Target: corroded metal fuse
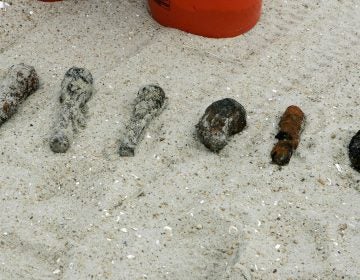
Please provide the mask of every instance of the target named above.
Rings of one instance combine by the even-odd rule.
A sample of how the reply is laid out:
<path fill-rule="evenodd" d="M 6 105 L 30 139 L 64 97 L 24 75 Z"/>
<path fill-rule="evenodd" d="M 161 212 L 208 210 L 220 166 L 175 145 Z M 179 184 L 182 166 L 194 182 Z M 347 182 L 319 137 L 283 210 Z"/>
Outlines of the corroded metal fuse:
<path fill-rule="evenodd" d="M 0 125 L 7 121 L 12 115 L 16 113 L 18 107 L 26 98 L 37 90 L 39 86 L 39 79 L 37 74 L 35 70 L 32 66 L 26 65 L 21 63 L 10 67 L 0 85 Z"/>
<path fill-rule="evenodd" d="M 275 138 L 279 140 L 274 147 L 271 152 L 272 162 L 281 166 L 288 164 L 294 151 L 296 150 L 299 144 L 300 140 L 300 135 L 303 129 L 305 117 L 303 111 L 298 107 L 293 105 L 288 107 L 282 117 L 279 123 L 279 131 Z"/>
<path fill-rule="evenodd" d="M 120 156 L 134 156 L 136 146 L 137 146 L 142 139 L 144 131 L 149 125 L 152 120 L 161 113 L 166 105 L 167 101 L 166 95 L 162 88 L 156 85 L 148 85 L 141 88 L 138 93 L 135 102 L 132 116 L 129 123 L 126 127 L 126 132 L 122 140 L 120 145 L 119 152 Z"/>
<path fill-rule="evenodd" d="M 54 126 L 54 130 L 50 140 L 50 147 L 53 152 L 58 153 L 65 153 L 70 146 L 74 136 L 74 134 L 78 132 L 80 128 L 84 128 L 86 125 L 87 114 L 88 108 L 87 103 L 94 93 L 93 78 L 91 74 L 87 69 L 74 67 L 67 71 L 61 84 L 60 99 L 60 104 L 61 106 L 59 115 Z"/>

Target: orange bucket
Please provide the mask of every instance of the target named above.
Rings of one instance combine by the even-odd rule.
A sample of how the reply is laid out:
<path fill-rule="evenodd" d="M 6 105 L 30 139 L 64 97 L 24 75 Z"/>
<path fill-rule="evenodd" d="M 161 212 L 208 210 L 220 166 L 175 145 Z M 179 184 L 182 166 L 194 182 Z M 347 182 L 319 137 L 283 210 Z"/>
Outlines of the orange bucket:
<path fill-rule="evenodd" d="M 232 37 L 239 35 L 248 31 L 256 24 L 260 17 L 261 11 L 262 0 L 148 0 L 150 11 L 154 19 L 164 26 L 177 28 L 187 32 L 207 37 L 219 38 Z"/>

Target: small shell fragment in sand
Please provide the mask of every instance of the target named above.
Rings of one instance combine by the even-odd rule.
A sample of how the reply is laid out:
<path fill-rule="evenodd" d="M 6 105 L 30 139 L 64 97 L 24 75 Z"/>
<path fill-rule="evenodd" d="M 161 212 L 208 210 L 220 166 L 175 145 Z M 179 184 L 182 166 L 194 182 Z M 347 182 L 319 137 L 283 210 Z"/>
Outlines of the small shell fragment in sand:
<path fill-rule="evenodd" d="M 169 226 L 165 226 L 164 229 L 167 233 L 168 235 L 172 236 L 173 235 L 173 231 L 171 227 Z"/>
<path fill-rule="evenodd" d="M 337 167 L 338 172 L 342 173 L 342 169 L 340 165 L 339 164 L 335 164 L 336 169 Z"/>
<path fill-rule="evenodd" d="M 196 229 L 201 230 L 203 228 L 202 224 L 197 224 L 196 227 Z"/>
<path fill-rule="evenodd" d="M 171 231 L 172 231 L 172 228 L 168 226 L 164 226 L 164 230 Z"/>
<path fill-rule="evenodd" d="M 229 234 L 236 234 L 238 231 L 237 227 L 233 226 L 230 226 L 228 230 Z"/>
<path fill-rule="evenodd" d="M 317 181 L 323 186 L 325 186 L 326 182 L 321 178 L 319 177 Z"/>
<path fill-rule="evenodd" d="M 0 1 L 0 9 L 5 9 L 11 5 L 6 2 Z"/>

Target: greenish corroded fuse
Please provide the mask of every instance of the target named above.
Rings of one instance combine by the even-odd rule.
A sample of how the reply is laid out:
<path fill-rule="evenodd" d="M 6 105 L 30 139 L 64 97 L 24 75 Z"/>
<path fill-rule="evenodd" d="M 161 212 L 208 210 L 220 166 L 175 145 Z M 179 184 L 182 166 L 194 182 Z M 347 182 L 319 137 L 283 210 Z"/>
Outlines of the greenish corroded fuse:
<path fill-rule="evenodd" d="M 94 93 L 93 78 L 91 74 L 87 69 L 74 67 L 67 71 L 61 84 L 60 99 L 60 113 L 55 123 L 53 133 L 50 139 L 50 147 L 53 152 L 58 153 L 64 153 L 69 149 L 75 133 L 86 126 L 87 113 L 88 109 L 87 103 Z"/>
<path fill-rule="evenodd" d="M 35 70 L 32 66 L 26 65 L 21 63 L 16 65 L 11 66 L 5 75 L 0 84 L 0 126 L 9 119 L 12 115 L 16 113 L 18 107 L 26 98 L 37 90 L 39 86 L 39 79 L 37 74 Z"/>
<path fill-rule="evenodd" d="M 166 104 L 167 99 L 164 92 L 162 88 L 156 85 L 148 85 L 141 88 L 138 93 L 135 102 L 132 116 L 129 123 L 126 127 L 126 131 L 125 135 L 121 141 L 119 152 L 120 156 L 134 156 L 135 150 L 136 147 L 141 140 L 144 132 L 146 128 L 150 123 L 152 119 L 160 114 L 163 110 Z"/>

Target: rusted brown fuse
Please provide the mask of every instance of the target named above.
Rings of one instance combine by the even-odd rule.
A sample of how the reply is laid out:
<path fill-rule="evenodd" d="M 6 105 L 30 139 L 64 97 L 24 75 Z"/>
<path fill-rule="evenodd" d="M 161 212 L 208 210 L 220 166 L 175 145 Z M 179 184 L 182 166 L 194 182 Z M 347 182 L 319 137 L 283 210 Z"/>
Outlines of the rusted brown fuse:
<path fill-rule="evenodd" d="M 300 136 L 304 123 L 305 118 L 304 114 L 300 108 L 296 106 L 292 105 L 287 108 L 279 123 L 280 132 L 274 137 L 279 140 L 274 147 L 271 153 L 273 163 L 280 165 L 284 165 L 288 164 L 293 153 L 297 148 L 299 144 L 300 140 Z"/>
<path fill-rule="evenodd" d="M 12 115 L 16 113 L 18 106 L 30 95 L 38 89 L 39 85 L 39 79 L 35 70 L 32 66 L 26 65 L 21 63 L 10 67 L 0 85 L 0 126 L 9 119 Z"/>

